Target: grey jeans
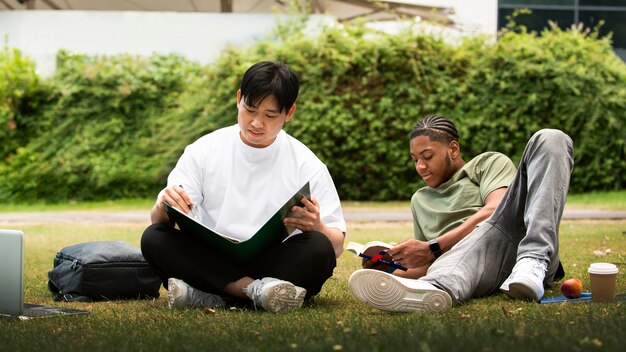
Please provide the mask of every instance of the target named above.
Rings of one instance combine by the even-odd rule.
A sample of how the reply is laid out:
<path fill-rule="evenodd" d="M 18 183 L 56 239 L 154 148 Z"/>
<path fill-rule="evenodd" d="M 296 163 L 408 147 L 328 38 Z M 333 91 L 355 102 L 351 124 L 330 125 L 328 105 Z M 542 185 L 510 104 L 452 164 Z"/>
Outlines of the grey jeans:
<path fill-rule="evenodd" d="M 547 287 L 552 283 L 559 264 L 559 243 L 558 232 L 573 167 L 573 144 L 571 138 L 559 130 L 545 129 L 539 131 L 532 136 L 525 148 L 517 173 L 500 203 L 490 218 L 480 224 L 467 236 L 435 261 L 421 280 L 425 280 L 448 292 L 455 303 L 461 303 L 471 298 L 484 296 L 494 293 L 510 274 L 518 259 L 529 257 L 548 261 L 548 269 L 544 283 Z"/>

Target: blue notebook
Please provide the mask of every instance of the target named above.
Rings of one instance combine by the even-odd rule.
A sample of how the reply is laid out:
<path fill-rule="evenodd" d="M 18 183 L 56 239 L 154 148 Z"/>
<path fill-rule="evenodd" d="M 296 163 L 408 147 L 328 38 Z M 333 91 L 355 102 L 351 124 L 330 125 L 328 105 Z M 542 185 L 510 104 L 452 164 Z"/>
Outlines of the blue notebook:
<path fill-rule="evenodd" d="M 545 298 L 544 298 L 539 302 L 542 304 L 565 303 L 572 303 L 591 302 L 592 294 L 589 292 L 583 292 L 579 298 L 567 298 L 563 295 Z"/>

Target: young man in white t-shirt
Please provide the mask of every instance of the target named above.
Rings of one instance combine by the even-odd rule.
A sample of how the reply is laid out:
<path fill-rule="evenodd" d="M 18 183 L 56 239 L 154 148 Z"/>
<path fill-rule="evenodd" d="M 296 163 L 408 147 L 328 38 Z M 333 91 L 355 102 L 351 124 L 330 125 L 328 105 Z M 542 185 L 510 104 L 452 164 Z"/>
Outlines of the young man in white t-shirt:
<path fill-rule="evenodd" d="M 187 147 L 169 176 L 167 187 L 161 191 L 151 213 L 152 224 L 145 230 L 140 244 L 145 258 L 168 285 L 168 302 L 170 307 L 225 307 L 228 300 L 251 300 L 254 306 L 277 312 L 301 307 L 304 300 L 317 294 L 336 266 L 336 258 L 342 253 L 346 227 L 337 191 L 327 168 L 306 146 L 283 131 L 283 126 L 293 118 L 298 90 L 298 79 L 286 65 L 260 61 L 245 72 L 237 94 L 238 124 L 209 133 Z M 310 182 L 311 199 L 302 198 L 303 207 L 293 207 L 291 216 L 283 220 L 285 225 L 296 229 L 297 234 L 266 249 L 250 260 L 239 261 L 206 245 L 174 228 L 164 209 L 164 202 L 187 213 L 194 207 L 201 222 L 210 228 L 245 242 L 306 182 Z"/>

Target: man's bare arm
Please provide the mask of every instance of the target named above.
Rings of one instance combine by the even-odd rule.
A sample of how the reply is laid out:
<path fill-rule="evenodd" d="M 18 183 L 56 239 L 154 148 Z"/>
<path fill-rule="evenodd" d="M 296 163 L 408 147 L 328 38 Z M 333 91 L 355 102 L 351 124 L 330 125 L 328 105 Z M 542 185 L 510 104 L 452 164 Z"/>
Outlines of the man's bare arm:
<path fill-rule="evenodd" d="M 453 246 L 466 236 L 481 222 L 491 216 L 503 197 L 506 191 L 506 186 L 492 191 L 487 197 L 485 201 L 485 205 L 476 213 L 470 217 L 458 227 L 438 237 L 439 245 L 443 253 L 450 250 Z M 408 267 L 416 269 L 423 267 L 427 267 L 436 259 L 430 250 L 427 242 L 411 239 L 402 242 L 390 249 L 389 252 L 395 260 Z"/>
<path fill-rule="evenodd" d="M 440 236 L 438 239 L 442 252 L 446 252 L 467 235 L 481 222 L 490 217 L 497 207 L 508 188 L 504 187 L 495 190 L 488 194 L 485 200 L 485 205 L 476 213 L 470 217 L 458 227 Z"/>

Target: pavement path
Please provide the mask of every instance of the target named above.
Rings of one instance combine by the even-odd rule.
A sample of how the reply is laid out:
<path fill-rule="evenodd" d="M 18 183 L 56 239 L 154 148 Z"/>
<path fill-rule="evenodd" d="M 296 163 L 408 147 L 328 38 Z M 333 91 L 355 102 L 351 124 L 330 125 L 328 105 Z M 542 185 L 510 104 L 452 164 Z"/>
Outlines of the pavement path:
<path fill-rule="evenodd" d="M 149 224 L 149 211 L 87 211 L 39 212 L 26 212 L 0 213 L 0 224 L 25 223 L 140 223 Z M 362 210 L 345 210 L 344 215 L 347 222 L 394 222 L 411 221 L 412 217 L 409 211 Z M 566 209 L 563 215 L 563 219 L 568 220 L 626 220 L 626 211 L 615 211 L 588 209 Z"/>

